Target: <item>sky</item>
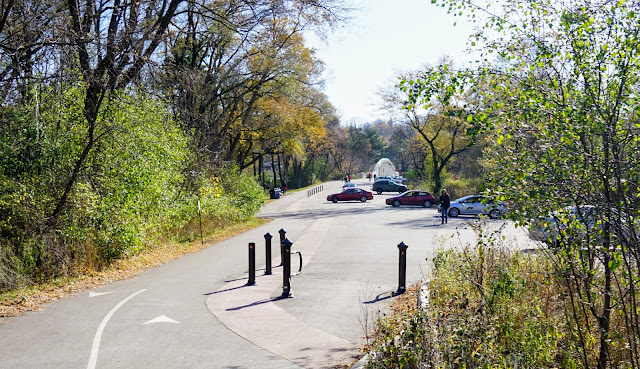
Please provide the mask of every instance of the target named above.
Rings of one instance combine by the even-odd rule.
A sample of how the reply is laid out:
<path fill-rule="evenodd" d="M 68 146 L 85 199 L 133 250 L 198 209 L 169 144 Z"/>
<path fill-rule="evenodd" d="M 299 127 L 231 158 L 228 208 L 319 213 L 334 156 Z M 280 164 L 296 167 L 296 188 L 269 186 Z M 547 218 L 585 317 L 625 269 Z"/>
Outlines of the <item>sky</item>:
<path fill-rule="evenodd" d="M 361 9 L 354 14 L 353 25 L 328 37 L 327 43 L 322 43 L 313 37 L 308 37 L 311 47 L 315 49 L 318 57 L 325 62 L 325 93 L 340 115 L 343 124 L 354 124 L 358 125 L 380 119 L 388 120 L 390 114 L 380 109 L 376 103 L 377 97 L 376 92 L 381 88 L 392 85 L 399 71 L 417 70 L 426 64 L 435 64 L 442 56 L 449 56 L 455 60 L 464 59 L 467 39 L 472 28 L 463 24 L 453 25 L 461 18 L 448 15 L 445 8 L 431 4 L 430 0 L 362 0 L 355 3 Z"/>

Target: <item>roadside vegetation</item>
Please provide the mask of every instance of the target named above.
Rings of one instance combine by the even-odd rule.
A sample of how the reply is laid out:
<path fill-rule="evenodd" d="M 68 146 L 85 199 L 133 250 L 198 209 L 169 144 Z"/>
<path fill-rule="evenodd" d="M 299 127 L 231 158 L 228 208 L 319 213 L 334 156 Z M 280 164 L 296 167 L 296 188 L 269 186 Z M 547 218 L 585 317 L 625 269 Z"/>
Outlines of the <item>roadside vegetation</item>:
<path fill-rule="evenodd" d="M 480 177 L 485 179 L 487 193 L 509 204 L 509 218 L 521 226 L 543 228 L 539 250 L 533 254 L 514 251 L 509 243 L 499 246 L 492 241 L 500 238 L 479 232 L 477 245 L 462 245 L 465 249 L 443 251 L 435 258 L 430 283 L 430 305 L 427 311 L 380 322 L 378 347 L 372 349 L 371 367 L 416 368 L 420 367 L 577 368 L 640 368 L 640 311 L 638 307 L 640 275 L 640 208 L 639 123 L 637 110 L 640 76 L 639 36 L 640 6 L 639 2 L 580 2 L 508 0 L 497 5 L 463 0 L 431 1 L 447 8 L 454 17 L 478 24 L 479 32 L 470 37 L 471 50 L 482 56 L 470 67 L 458 68 L 449 60 L 404 77 L 396 88 L 407 119 L 417 122 L 414 129 L 434 134 L 444 125 L 450 126 L 447 147 L 429 154 L 441 157 L 433 161 L 433 183 L 437 185 L 438 165 L 456 148 L 474 138 L 482 148 Z M 461 129 L 466 132 L 459 142 L 452 139 Z M 429 143 L 434 137 L 422 135 Z"/>
<path fill-rule="evenodd" d="M 18 316 L 26 312 L 37 310 L 44 304 L 66 297 L 72 294 L 91 289 L 135 276 L 148 269 L 153 268 L 180 257 L 186 254 L 195 252 L 264 224 L 271 220 L 263 218 L 254 218 L 250 220 L 236 223 L 218 222 L 213 225 L 203 225 L 203 238 L 200 240 L 200 228 L 194 228 L 193 232 L 198 234 L 196 241 L 164 241 L 154 247 L 143 250 L 138 254 L 130 257 L 117 259 L 108 266 L 99 270 L 87 270 L 83 273 L 70 274 L 50 279 L 45 282 L 25 284 L 19 288 L 13 289 L 0 294 L 0 317 Z"/>
<path fill-rule="evenodd" d="M 418 309 L 414 299 L 402 309 L 378 322 L 376 337 L 369 355 L 368 368 L 418 368 L 422 367 L 463 368 L 491 367 L 496 368 L 551 368 L 556 367 L 571 368 L 580 367 L 578 356 L 579 351 L 575 345 L 575 326 L 565 313 L 565 301 L 561 298 L 566 288 L 542 250 L 527 253 L 511 250 L 508 240 L 501 239 L 499 231 L 483 234 L 484 225 L 476 225 L 480 242 L 475 245 L 466 245 L 457 249 L 440 250 L 431 262 L 432 272 L 427 284 L 429 293 L 424 297 L 427 302 L 423 309 Z"/>
<path fill-rule="evenodd" d="M 319 154 L 331 125 L 339 126 L 332 107 L 316 87 L 323 65 L 304 44 L 303 31 L 325 31 L 341 24 L 349 10 L 341 1 L 223 1 L 195 3 L 182 0 L 125 2 L 93 1 L 64 3 L 35 0 L 15 0 L 2 5 L 0 25 L 0 293 L 11 293 L 42 284 L 101 273 L 122 262 L 161 249 L 168 253 L 167 244 L 179 249 L 181 244 L 250 221 L 266 201 L 269 188 L 286 182 L 294 189 L 334 175 L 329 155 Z M 266 161 L 281 163 L 268 169 Z M 264 172 L 271 168 L 271 178 Z"/>

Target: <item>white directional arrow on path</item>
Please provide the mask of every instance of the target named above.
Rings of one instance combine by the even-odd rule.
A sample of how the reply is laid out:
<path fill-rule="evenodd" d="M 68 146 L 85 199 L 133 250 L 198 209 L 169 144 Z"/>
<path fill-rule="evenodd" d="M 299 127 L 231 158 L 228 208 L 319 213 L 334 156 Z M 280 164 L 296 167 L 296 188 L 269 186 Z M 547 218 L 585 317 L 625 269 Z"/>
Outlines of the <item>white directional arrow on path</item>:
<path fill-rule="evenodd" d="M 164 315 L 162 315 L 160 316 L 155 318 L 145 323 L 142 324 L 144 325 L 154 323 L 180 323 Z"/>
<path fill-rule="evenodd" d="M 89 292 L 89 297 L 92 298 L 94 297 L 108 294 L 112 293 L 114 292 L 105 292 L 99 293 L 93 292 Z"/>

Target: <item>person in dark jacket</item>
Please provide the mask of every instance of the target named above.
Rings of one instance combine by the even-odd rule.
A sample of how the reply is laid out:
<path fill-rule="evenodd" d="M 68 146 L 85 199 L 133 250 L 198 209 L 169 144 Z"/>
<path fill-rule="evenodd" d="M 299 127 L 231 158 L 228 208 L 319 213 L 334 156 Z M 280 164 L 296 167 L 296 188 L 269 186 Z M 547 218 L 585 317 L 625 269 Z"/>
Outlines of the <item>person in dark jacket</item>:
<path fill-rule="evenodd" d="M 447 189 L 442 189 L 441 192 L 440 198 L 439 198 L 441 210 L 441 214 L 442 218 L 441 224 L 447 223 L 448 219 L 448 210 L 450 206 L 450 197 L 446 190 Z"/>

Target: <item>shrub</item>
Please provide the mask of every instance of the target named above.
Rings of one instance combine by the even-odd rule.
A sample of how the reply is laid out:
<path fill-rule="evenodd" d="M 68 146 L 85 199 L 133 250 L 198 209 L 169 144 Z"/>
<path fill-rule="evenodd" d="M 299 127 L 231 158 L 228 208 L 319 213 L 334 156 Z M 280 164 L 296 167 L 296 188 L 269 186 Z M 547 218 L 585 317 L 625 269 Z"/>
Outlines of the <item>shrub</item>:
<path fill-rule="evenodd" d="M 73 187 L 65 207 L 54 227 L 47 224 L 47 219 L 54 209 L 84 140 L 83 130 L 86 125 L 82 112 L 82 89 L 70 87 L 63 92 L 43 91 L 36 125 L 33 106 L 26 105 L 18 112 L 6 110 L 0 128 L 0 291 L 60 276 L 82 273 L 88 269 L 98 269 L 108 265 L 115 259 L 129 257 L 148 247 L 153 247 L 165 237 L 179 233 L 197 223 L 201 214 L 206 225 L 217 226 L 221 222 L 234 222 L 252 217 L 266 200 L 263 190 L 252 175 L 240 174 L 234 167 L 222 168 L 213 175 L 204 175 L 185 187 L 186 166 L 191 157 L 186 137 L 159 100 L 137 93 L 129 93 L 111 97 L 101 110 L 99 139 Z M 193 230 L 189 230 L 187 239 L 192 239 Z M 202 211 L 197 208 L 200 200 Z"/>
<path fill-rule="evenodd" d="M 507 248 L 497 232 L 486 233 L 481 225 L 478 229 L 478 244 L 457 249 L 440 250 L 433 259 L 433 271 L 429 286 L 429 306 L 427 310 L 399 317 L 385 318 L 379 322 L 378 335 L 368 367 L 373 368 L 391 367 L 399 368 L 437 367 L 452 368 L 524 368 L 577 367 L 571 333 L 567 327 L 563 303 L 558 292 L 563 290 L 547 259 L 542 253 L 525 253 Z"/>

